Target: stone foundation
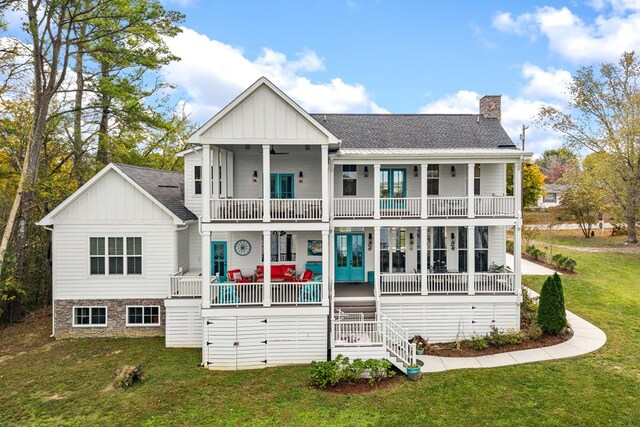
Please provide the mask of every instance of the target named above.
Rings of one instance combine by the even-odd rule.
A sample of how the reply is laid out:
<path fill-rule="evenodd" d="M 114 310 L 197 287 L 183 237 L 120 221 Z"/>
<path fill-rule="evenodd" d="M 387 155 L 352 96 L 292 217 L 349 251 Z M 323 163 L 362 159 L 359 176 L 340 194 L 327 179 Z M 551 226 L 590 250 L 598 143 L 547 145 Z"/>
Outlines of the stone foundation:
<path fill-rule="evenodd" d="M 54 338 L 112 337 L 148 337 L 165 336 L 165 324 L 166 312 L 163 299 L 124 299 L 120 300 L 106 299 L 54 300 Z M 73 327 L 73 306 L 102 306 L 107 307 L 107 327 Z M 160 324 L 156 326 L 126 326 L 126 306 L 160 306 Z"/>

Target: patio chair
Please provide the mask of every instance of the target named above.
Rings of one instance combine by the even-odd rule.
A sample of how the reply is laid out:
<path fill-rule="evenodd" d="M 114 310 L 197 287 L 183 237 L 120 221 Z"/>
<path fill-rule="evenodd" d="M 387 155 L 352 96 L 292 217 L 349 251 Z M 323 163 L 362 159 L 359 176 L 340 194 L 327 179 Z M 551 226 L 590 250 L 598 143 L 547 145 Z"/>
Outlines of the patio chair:
<path fill-rule="evenodd" d="M 316 282 L 310 282 L 304 283 L 301 290 L 299 295 L 298 302 L 321 302 L 321 283 Z"/>
<path fill-rule="evenodd" d="M 240 303 L 240 299 L 236 296 L 236 286 L 232 284 L 227 285 L 221 285 L 219 289 L 218 296 L 218 303 L 223 304 L 235 304 Z"/>

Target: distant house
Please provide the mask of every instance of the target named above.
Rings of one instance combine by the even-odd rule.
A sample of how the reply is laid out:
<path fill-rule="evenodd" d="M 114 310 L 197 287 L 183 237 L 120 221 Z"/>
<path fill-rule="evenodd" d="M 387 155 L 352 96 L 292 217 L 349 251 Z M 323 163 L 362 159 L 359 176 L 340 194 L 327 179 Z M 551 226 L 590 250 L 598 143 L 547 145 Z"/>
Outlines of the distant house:
<path fill-rule="evenodd" d="M 340 353 L 354 357 L 387 357 L 402 370 L 415 359 L 415 349 L 407 339 L 417 333 L 435 342 L 488 333 L 493 327 L 519 330 L 521 294 L 520 251 L 522 161 L 531 155 L 515 147 L 500 123 L 500 96 L 482 97 L 479 114 L 309 114 L 266 78 L 259 79 L 190 137 L 191 148 L 183 152 L 184 174 L 111 163 L 38 223 L 53 232 L 53 334 L 57 337 L 115 336 L 164 336 L 168 347 L 200 347 L 203 365 L 211 369 L 240 369 L 308 362 Z M 516 265 L 513 273 L 497 267 L 505 264 L 506 232 L 513 229 Z M 506 168 L 514 164 L 514 196 L 506 196 Z"/>
<path fill-rule="evenodd" d="M 566 187 L 565 184 L 553 183 L 551 184 L 545 184 L 544 187 L 546 194 L 538 199 L 537 206 L 538 208 L 545 209 L 559 206 L 561 204 L 562 194 Z"/>

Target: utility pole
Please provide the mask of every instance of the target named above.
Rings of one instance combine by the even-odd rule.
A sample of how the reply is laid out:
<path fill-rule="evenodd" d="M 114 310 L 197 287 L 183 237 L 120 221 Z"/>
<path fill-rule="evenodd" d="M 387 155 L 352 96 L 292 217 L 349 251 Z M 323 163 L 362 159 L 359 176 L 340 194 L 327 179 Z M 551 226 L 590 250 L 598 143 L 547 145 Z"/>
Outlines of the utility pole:
<path fill-rule="evenodd" d="M 522 127 L 522 131 L 520 135 L 520 139 L 522 142 L 522 151 L 526 150 L 525 149 L 525 133 L 529 126 L 525 126 L 523 123 Z"/>

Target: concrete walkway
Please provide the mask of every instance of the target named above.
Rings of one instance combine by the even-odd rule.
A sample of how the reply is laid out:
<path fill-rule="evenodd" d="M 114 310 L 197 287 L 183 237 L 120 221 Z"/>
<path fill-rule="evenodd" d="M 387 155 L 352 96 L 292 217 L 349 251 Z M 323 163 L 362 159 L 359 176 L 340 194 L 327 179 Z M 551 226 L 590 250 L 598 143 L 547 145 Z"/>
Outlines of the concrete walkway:
<path fill-rule="evenodd" d="M 415 356 L 424 363 L 421 369 L 422 373 L 435 372 L 440 372 L 449 370 L 471 368 L 485 368 L 511 365 L 557 359 L 575 357 L 592 352 L 603 346 L 607 340 L 604 332 L 592 324 L 572 313 L 567 310 L 567 319 L 574 333 L 571 339 L 559 344 L 542 348 L 516 351 L 477 357 L 449 357 L 427 356 Z M 538 294 L 529 289 L 530 294 L 534 297 Z"/>
<path fill-rule="evenodd" d="M 525 259 L 521 259 L 521 266 L 523 275 L 554 275 L 555 271 L 546 267 L 540 265 L 532 262 Z M 514 265 L 514 257 L 511 253 L 506 253 L 506 257 L 505 262 L 507 266 L 509 266 L 513 271 Z"/>

